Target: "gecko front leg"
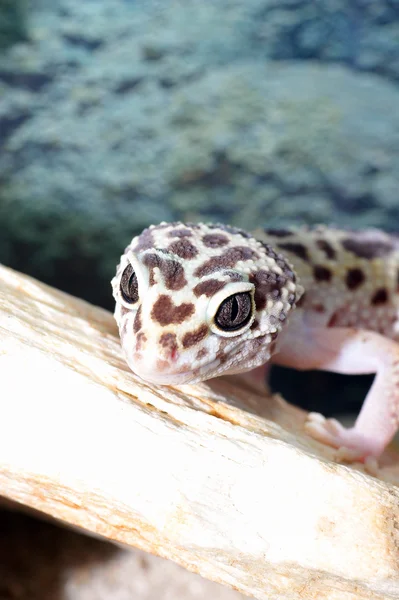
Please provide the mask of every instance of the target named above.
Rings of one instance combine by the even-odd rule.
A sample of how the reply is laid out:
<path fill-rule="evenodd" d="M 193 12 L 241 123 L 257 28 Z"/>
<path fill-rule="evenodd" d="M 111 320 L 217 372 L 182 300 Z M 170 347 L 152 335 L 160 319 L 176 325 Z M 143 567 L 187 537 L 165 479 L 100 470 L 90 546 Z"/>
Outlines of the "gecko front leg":
<path fill-rule="evenodd" d="M 306 426 L 307 431 L 316 439 L 334 447 L 350 450 L 341 454 L 342 458 L 364 460 L 371 458 L 377 458 L 395 435 L 399 424 L 399 344 L 374 332 L 349 328 L 328 328 L 308 326 L 299 315 L 290 325 L 284 335 L 280 352 L 272 358 L 275 363 L 300 369 L 317 369 L 347 374 L 356 374 L 377 373 L 354 427 L 346 429 L 334 419 L 325 419 L 320 415 L 310 414 Z"/>

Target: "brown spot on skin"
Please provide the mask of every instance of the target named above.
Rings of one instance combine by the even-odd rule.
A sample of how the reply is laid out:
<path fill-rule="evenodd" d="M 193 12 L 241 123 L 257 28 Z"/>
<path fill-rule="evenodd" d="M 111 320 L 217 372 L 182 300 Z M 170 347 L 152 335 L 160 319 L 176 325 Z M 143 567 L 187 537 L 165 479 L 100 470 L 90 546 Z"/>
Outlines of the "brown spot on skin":
<path fill-rule="evenodd" d="M 309 257 L 307 248 L 303 244 L 297 243 L 290 243 L 286 242 L 288 243 L 278 243 L 278 246 L 282 249 L 292 253 L 293 254 L 305 261 L 309 261 Z"/>
<path fill-rule="evenodd" d="M 175 229 L 171 230 L 168 234 L 169 237 L 176 237 L 181 238 L 186 237 L 190 237 L 193 235 L 191 230 L 186 228 L 184 229 Z"/>
<path fill-rule="evenodd" d="M 260 242 L 265 250 L 267 255 L 275 260 L 280 257 L 282 257 L 282 254 L 278 254 L 270 244 L 262 242 Z"/>
<path fill-rule="evenodd" d="M 335 312 L 331 317 L 327 325 L 327 327 L 332 327 L 336 326 L 338 320 L 339 312 Z"/>
<path fill-rule="evenodd" d="M 289 266 L 287 266 L 284 270 L 284 275 L 290 280 L 294 283 L 296 282 L 296 276 Z"/>
<path fill-rule="evenodd" d="M 216 271 L 222 269 L 233 268 L 238 261 L 253 260 L 258 258 L 257 252 L 246 246 L 237 246 L 228 249 L 221 255 L 212 257 L 202 265 L 198 267 L 194 273 L 194 277 L 203 277 Z"/>
<path fill-rule="evenodd" d="M 281 229 L 283 228 L 279 229 L 264 229 L 264 232 L 268 235 L 275 236 L 273 237 L 283 238 L 291 236 L 293 232 L 287 229 Z"/>
<path fill-rule="evenodd" d="M 226 346 L 230 345 L 229 344 L 229 340 L 225 338 L 221 338 L 219 341 L 219 348 L 216 354 L 216 358 L 220 360 L 222 364 L 228 359 L 228 354 L 225 353 Z"/>
<path fill-rule="evenodd" d="M 226 282 L 213 279 L 210 279 L 203 281 L 196 285 L 193 289 L 194 294 L 198 297 L 202 295 L 209 297 L 213 296 L 217 292 L 223 288 L 226 284 Z"/>
<path fill-rule="evenodd" d="M 277 257 L 276 263 L 280 268 L 284 269 L 287 267 L 287 263 L 286 262 L 283 258 L 281 254 L 278 254 Z"/>
<path fill-rule="evenodd" d="M 258 349 L 264 345 L 267 337 L 267 336 L 271 334 L 267 334 L 260 336 L 252 340 L 252 346 L 256 354 L 258 351 Z"/>
<path fill-rule="evenodd" d="M 179 305 L 175 305 L 169 295 L 161 294 L 154 304 L 151 313 L 151 317 L 161 325 L 164 326 L 172 324 L 180 324 L 194 313 L 195 309 L 194 305 L 191 303 L 183 303 Z"/>
<path fill-rule="evenodd" d="M 162 359 L 157 359 L 156 364 L 156 369 L 159 371 L 164 371 L 170 368 L 170 363 L 167 361 Z"/>
<path fill-rule="evenodd" d="M 200 360 L 205 357 L 208 353 L 208 352 L 207 348 L 204 347 L 199 349 L 196 355 L 196 359 L 199 360 Z"/>
<path fill-rule="evenodd" d="M 150 268 L 149 281 L 149 285 L 151 286 L 155 285 L 156 282 L 155 277 L 154 269 L 152 268 Z"/>
<path fill-rule="evenodd" d="M 354 268 L 347 271 L 346 280 L 346 284 L 349 290 L 355 290 L 362 285 L 365 280 L 365 276 L 362 270 L 358 268 Z"/>
<path fill-rule="evenodd" d="M 271 356 L 272 355 L 275 353 L 276 349 L 276 345 L 277 345 L 275 341 L 272 341 L 269 346 L 269 351 Z"/>
<path fill-rule="evenodd" d="M 228 244 L 229 240 L 227 236 L 221 233 L 215 233 L 213 234 L 207 234 L 202 237 L 202 241 L 205 246 L 208 247 L 213 248 L 217 248 L 225 245 Z"/>
<path fill-rule="evenodd" d="M 159 268 L 164 280 L 166 288 L 170 290 L 177 291 L 183 288 L 187 283 L 182 265 L 175 260 L 166 256 L 165 258 L 157 254 L 146 253 L 143 258 L 143 262 L 150 270 L 150 286 L 155 283 L 153 272 L 156 267 Z"/>
<path fill-rule="evenodd" d="M 136 350 L 137 352 L 141 351 L 142 347 L 145 343 L 147 340 L 147 338 L 144 332 L 139 332 L 136 337 Z"/>
<path fill-rule="evenodd" d="M 201 325 L 199 328 L 191 332 L 186 333 L 183 337 L 182 344 L 184 348 L 188 348 L 198 343 L 205 338 L 208 333 L 208 327 L 205 325 Z"/>
<path fill-rule="evenodd" d="M 336 252 L 334 248 L 332 247 L 330 243 L 325 240 L 321 239 L 320 239 L 316 241 L 316 245 L 317 245 L 319 249 L 323 251 L 328 259 L 333 260 L 336 258 Z"/>
<path fill-rule="evenodd" d="M 376 291 L 371 300 L 371 304 L 375 306 L 378 305 L 384 304 L 388 302 L 388 293 L 386 289 L 385 288 L 381 288 Z"/>
<path fill-rule="evenodd" d="M 134 249 L 136 253 L 153 248 L 155 243 L 153 235 L 153 231 L 148 228 L 142 232 L 138 238 L 137 243 Z"/>
<path fill-rule="evenodd" d="M 304 306 L 306 296 L 306 292 L 304 292 L 301 297 L 297 300 L 296 305 L 297 308 L 300 308 Z"/>
<path fill-rule="evenodd" d="M 122 326 L 120 330 L 120 336 L 122 340 L 126 335 L 127 333 L 127 328 L 128 322 L 129 321 L 125 320 L 122 325 Z"/>
<path fill-rule="evenodd" d="M 320 314 L 325 312 L 325 308 L 324 305 L 320 304 L 313 304 L 311 308 L 312 308 L 312 310 Z"/>
<path fill-rule="evenodd" d="M 395 247 L 392 241 L 388 239 L 372 239 L 368 236 L 363 238 L 359 234 L 359 237 L 349 237 L 342 240 L 342 245 L 346 250 L 351 252 L 360 258 L 372 259 L 385 256 L 393 251 Z"/>
<path fill-rule="evenodd" d="M 313 269 L 313 274 L 316 281 L 321 282 L 323 281 L 328 282 L 332 279 L 332 274 L 331 270 L 321 265 L 315 265 Z"/>
<path fill-rule="evenodd" d="M 255 318 L 250 328 L 252 330 L 256 329 L 259 325 L 259 321 L 256 319 Z"/>
<path fill-rule="evenodd" d="M 176 241 L 169 245 L 168 250 L 169 251 L 177 255 L 181 258 L 189 260 L 195 257 L 198 253 L 197 249 L 188 239 L 184 238 Z"/>
<path fill-rule="evenodd" d="M 120 305 L 121 315 L 122 317 L 126 315 L 126 313 L 131 312 L 131 311 L 124 306 L 122 305 Z"/>
<path fill-rule="evenodd" d="M 141 311 L 142 307 L 141 304 L 137 311 L 134 321 L 133 325 L 133 329 L 134 333 L 138 333 L 138 331 L 142 328 L 141 315 Z"/>
<path fill-rule="evenodd" d="M 243 281 L 244 280 L 244 276 L 240 273 L 236 271 L 228 271 L 224 272 L 224 275 L 228 276 L 231 282 Z"/>
<path fill-rule="evenodd" d="M 267 298 L 270 296 L 276 299 L 279 297 L 281 288 L 285 285 L 286 279 L 283 275 L 279 275 L 273 272 L 264 270 L 260 270 L 250 275 L 249 280 L 255 287 L 255 292 L 254 296 L 256 308 L 258 310 L 262 310 L 266 307 Z"/>
<path fill-rule="evenodd" d="M 159 341 L 159 345 L 160 343 L 161 347 L 167 350 L 172 354 L 175 354 L 178 348 L 176 334 L 170 332 L 166 332 L 161 335 Z"/>
<path fill-rule="evenodd" d="M 225 354 L 224 350 L 219 350 L 216 355 L 216 357 L 220 362 L 220 364 L 224 364 L 226 361 L 228 357 L 227 354 Z"/>

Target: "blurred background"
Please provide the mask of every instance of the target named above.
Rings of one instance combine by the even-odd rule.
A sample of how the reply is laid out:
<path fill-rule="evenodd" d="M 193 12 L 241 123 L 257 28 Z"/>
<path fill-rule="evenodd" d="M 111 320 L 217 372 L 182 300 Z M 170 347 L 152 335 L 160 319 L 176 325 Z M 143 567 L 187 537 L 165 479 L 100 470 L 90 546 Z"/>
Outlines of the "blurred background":
<path fill-rule="evenodd" d="M 0 262 L 112 311 L 110 281 L 123 248 L 144 227 L 162 220 L 220 221 L 243 227 L 325 223 L 359 228 L 373 225 L 389 231 L 399 231 L 399 0 L 134 0 L 0 0 Z M 274 368 L 271 385 L 291 401 L 329 415 L 357 411 L 370 383 L 370 378 L 353 378 L 321 373 L 298 373 Z"/>

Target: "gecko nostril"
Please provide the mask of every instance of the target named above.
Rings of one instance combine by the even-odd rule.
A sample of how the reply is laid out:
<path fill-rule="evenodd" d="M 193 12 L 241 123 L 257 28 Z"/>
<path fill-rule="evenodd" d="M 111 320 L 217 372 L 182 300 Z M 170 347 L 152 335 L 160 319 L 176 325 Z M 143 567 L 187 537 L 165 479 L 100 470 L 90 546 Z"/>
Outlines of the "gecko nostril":
<path fill-rule="evenodd" d="M 167 347 L 162 349 L 162 353 L 161 354 L 162 358 L 170 362 L 170 363 L 174 363 L 178 361 L 179 355 L 177 347 Z"/>
<path fill-rule="evenodd" d="M 162 354 L 169 359 L 175 362 L 178 357 L 178 347 L 176 334 L 169 332 L 165 332 L 160 336 L 159 341 L 159 346 L 162 350 Z"/>

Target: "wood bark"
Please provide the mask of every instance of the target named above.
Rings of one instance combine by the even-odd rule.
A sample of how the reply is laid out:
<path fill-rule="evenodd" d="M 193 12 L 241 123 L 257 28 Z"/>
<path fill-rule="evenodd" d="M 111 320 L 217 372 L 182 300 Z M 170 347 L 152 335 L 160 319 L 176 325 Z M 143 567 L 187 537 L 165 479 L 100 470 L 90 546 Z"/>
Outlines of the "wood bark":
<path fill-rule="evenodd" d="M 329 599 L 338 600 L 399 598 L 399 525 L 398 454 L 387 452 L 376 478 L 364 472 L 361 465 L 349 466 L 335 463 L 335 451 L 310 439 L 302 430 L 306 413 L 287 404 L 281 397 L 261 394 L 243 377 L 226 377 L 202 384 L 175 388 L 150 385 L 133 376 L 123 360 L 113 315 L 2 266 L 0 271 L 0 496 L 97 535 L 174 560 L 186 568 L 252 596 L 267 600 Z"/>

